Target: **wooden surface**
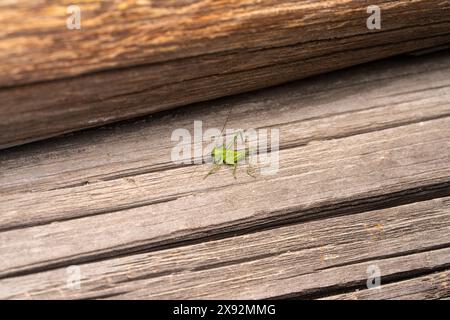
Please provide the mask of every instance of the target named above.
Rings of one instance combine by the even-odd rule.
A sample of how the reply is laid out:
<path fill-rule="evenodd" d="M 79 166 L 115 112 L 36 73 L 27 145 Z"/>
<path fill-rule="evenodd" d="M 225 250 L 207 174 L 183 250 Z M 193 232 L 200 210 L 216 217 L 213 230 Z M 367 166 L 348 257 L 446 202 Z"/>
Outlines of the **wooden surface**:
<path fill-rule="evenodd" d="M 68 15 L 65 8 L 73 2 L 64 0 L 30 1 L 0 3 L 0 121 L 0 147 L 6 147 L 83 128 L 96 126 L 187 104 L 256 89 L 405 52 L 436 46 L 450 42 L 450 1 L 435 0 L 397 1 L 369 1 L 344 0 L 322 1 L 249 1 L 172 0 L 168 1 L 106 1 L 88 0 L 80 3 L 82 17 L 80 30 L 68 30 L 65 25 Z M 382 11 L 382 30 L 367 30 L 367 5 L 379 5 Z"/>
<path fill-rule="evenodd" d="M 389 298 L 449 298 L 448 277 L 450 257 L 450 51 L 417 57 L 400 57 L 333 73 L 279 87 L 194 105 L 133 122 L 123 123 L 5 150 L 0 155 L 0 298 Z M 172 130 L 176 128 L 192 129 L 193 120 L 203 120 L 204 128 L 222 126 L 232 106 L 227 128 L 278 128 L 280 132 L 280 171 L 274 176 L 247 177 L 244 168 L 238 169 L 238 180 L 233 179 L 230 170 L 222 170 L 204 181 L 209 165 L 175 165 L 170 160 Z M 382 289 L 366 290 L 367 268 L 374 265 L 381 269 Z M 82 277 L 80 290 L 68 289 L 66 267 L 79 264 Z"/>
<path fill-rule="evenodd" d="M 328 297 L 327 299 L 334 300 L 341 299 L 339 300 L 378 299 L 417 300 L 424 299 L 430 300 L 439 299 L 446 299 L 450 298 L 449 282 L 450 276 L 450 272 L 448 270 L 441 272 L 437 272 L 429 275 L 385 285 L 381 289 L 375 290 L 367 289 L 350 293 L 342 294 Z"/>

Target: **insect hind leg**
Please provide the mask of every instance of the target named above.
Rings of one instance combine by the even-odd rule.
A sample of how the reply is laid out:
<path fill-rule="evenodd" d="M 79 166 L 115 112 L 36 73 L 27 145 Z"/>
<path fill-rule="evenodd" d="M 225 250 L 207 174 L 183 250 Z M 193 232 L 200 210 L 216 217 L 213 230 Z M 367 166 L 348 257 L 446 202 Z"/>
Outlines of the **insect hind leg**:
<path fill-rule="evenodd" d="M 247 175 L 248 175 L 253 178 L 256 178 L 256 170 L 252 165 L 248 165 L 248 167 L 246 171 Z"/>
<path fill-rule="evenodd" d="M 233 175 L 234 179 L 237 179 L 236 174 L 237 168 L 237 164 L 236 162 L 233 166 Z"/>
<path fill-rule="evenodd" d="M 221 167 L 221 165 L 219 164 L 214 164 L 212 169 L 205 175 L 203 179 L 205 179 L 209 176 L 217 172 Z"/>

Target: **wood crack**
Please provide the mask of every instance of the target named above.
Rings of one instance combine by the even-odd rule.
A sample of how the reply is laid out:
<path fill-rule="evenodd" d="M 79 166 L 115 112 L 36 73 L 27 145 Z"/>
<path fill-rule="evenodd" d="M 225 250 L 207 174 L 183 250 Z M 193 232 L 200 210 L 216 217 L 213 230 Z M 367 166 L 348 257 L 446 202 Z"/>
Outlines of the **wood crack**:
<path fill-rule="evenodd" d="M 357 130 L 349 133 L 316 139 L 301 140 L 280 145 L 278 150 L 286 150 L 304 147 L 314 142 L 316 142 L 343 139 L 355 136 L 397 128 L 404 126 L 416 124 L 450 117 L 450 112 L 432 116 L 426 116 L 412 120 L 401 121 L 393 124 L 379 126 L 374 128 Z M 180 164 L 162 163 L 146 169 L 139 168 L 138 170 L 127 173 L 119 174 L 112 174 L 107 176 L 97 177 L 93 176 L 85 181 L 69 185 L 52 188 L 48 189 L 48 191 L 61 190 L 73 188 L 95 183 L 109 181 L 126 178 L 135 177 L 152 173 L 175 170 L 177 169 L 198 166 L 197 164 Z M 384 105 L 358 110 L 357 112 L 380 108 Z M 258 153 L 260 154 L 264 154 L 272 152 L 270 145 L 264 153 Z M 173 195 L 176 197 L 181 197 L 187 195 L 184 193 Z M 345 112 L 347 113 L 335 114 L 330 116 L 345 114 L 350 114 L 356 112 Z M 200 160 L 198 157 L 192 160 L 194 163 Z M 205 190 L 201 189 L 193 193 L 200 193 Z M 279 124 L 279 126 L 290 124 L 293 122 Z M 271 127 L 260 127 L 256 129 L 267 129 Z M 405 101 L 400 102 L 405 104 Z M 0 233 L 2 230 L 0 226 Z"/>
<path fill-rule="evenodd" d="M 48 261 L 38 266 L 30 266 L 16 272 L 5 272 L 0 275 L 0 279 L 16 277 L 52 270 L 63 267 L 101 261 L 119 257 L 123 257 L 141 253 L 145 253 L 181 247 L 244 235 L 289 225 L 326 219 L 333 217 L 350 215 L 398 206 L 450 196 L 450 182 L 446 182 L 402 191 L 379 196 L 353 200 L 327 206 L 319 207 L 304 211 L 284 212 L 283 220 L 279 218 L 273 219 L 268 218 L 251 221 L 237 221 L 232 225 L 222 228 L 218 227 L 207 232 L 193 232 L 188 236 L 151 243 L 134 244 L 121 248 L 111 248 L 104 252 L 88 253 L 81 257 L 66 257 L 57 262 Z"/>
<path fill-rule="evenodd" d="M 355 282 L 335 285 L 318 289 L 309 290 L 296 293 L 287 294 L 287 295 L 273 297 L 269 298 L 274 300 L 289 299 L 294 300 L 298 299 L 305 300 L 309 300 L 322 299 L 330 296 L 349 293 L 359 290 L 367 289 L 366 283 L 366 279 Z M 433 268 L 423 268 L 411 271 L 401 272 L 391 275 L 382 276 L 382 285 L 387 285 L 428 275 L 438 272 L 447 271 L 450 266 L 450 263 Z"/>

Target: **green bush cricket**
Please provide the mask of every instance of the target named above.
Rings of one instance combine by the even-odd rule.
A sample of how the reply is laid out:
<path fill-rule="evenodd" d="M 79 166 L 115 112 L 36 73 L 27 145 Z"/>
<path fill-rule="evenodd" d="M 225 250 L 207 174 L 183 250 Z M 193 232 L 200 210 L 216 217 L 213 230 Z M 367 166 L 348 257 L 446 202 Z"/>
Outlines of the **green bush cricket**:
<path fill-rule="evenodd" d="M 236 172 L 239 161 L 247 158 L 250 154 L 250 149 L 246 148 L 245 150 L 236 150 L 235 147 L 237 140 L 238 136 L 240 136 L 245 145 L 243 137 L 242 131 L 237 132 L 239 133 L 234 134 L 231 142 L 226 146 L 223 144 L 220 146 L 215 146 L 212 150 L 210 154 L 212 158 L 213 168 L 205 175 L 204 179 L 218 171 L 222 166 L 227 166 L 232 167 L 233 171 L 233 176 L 236 180 Z M 231 106 L 228 113 L 220 134 L 221 137 L 231 114 L 234 106 Z M 247 174 L 255 178 L 254 173 L 254 169 L 250 164 L 247 170 Z"/>
<path fill-rule="evenodd" d="M 211 152 L 211 156 L 213 160 L 213 167 L 204 178 L 205 179 L 210 175 L 216 172 L 223 166 L 227 166 L 232 167 L 233 172 L 233 176 L 236 180 L 236 172 L 239 161 L 243 160 L 250 155 L 250 149 L 240 150 L 235 150 L 235 146 L 239 135 L 244 143 L 245 143 L 242 135 L 242 131 L 237 132 L 239 133 L 234 134 L 231 142 L 227 146 L 223 145 L 214 147 Z M 250 165 L 247 169 L 247 174 L 250 176 L 255 178 L 254 172 L 254 168 Z"/>

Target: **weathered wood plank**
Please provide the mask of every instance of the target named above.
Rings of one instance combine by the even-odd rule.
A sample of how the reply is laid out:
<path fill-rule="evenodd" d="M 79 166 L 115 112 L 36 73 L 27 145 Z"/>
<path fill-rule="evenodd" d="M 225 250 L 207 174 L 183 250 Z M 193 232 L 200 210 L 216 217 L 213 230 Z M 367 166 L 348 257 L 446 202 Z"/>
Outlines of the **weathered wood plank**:
<path fill-rule="evenodd" d="M 281 126 L 280 172 L 275 176 L 259 177 L 255 180 L 242 174 L 236 182 L 226 170 L 206 180 L 201 179 L 208 170 L 207 166 L 174 167 L 169 164 L 169 171 L 153 170 L 166 167 L 171 141 L 164 128 L 160 127 L 155 135 L 149 135 L 154 126 L 162 126 L 171 116 L 163 116 L 137 126 L 126 124 L 106 133 L 88 132 L 40 144 L 8 151 L 2 155 L 0 210 L 0 232 L 1 253 L 5 260 L 0 271 L 3 276 L 76 261 L 90 260 L 210 235 L 249 228 L 265 224 L 363 205 L 368 209 L 371 205 L 405 196 L 431 194 L 449 195 L 450 167 L 450 136 L 448 59 L 446 53 L 422 59 L 426 62 L 418 65 L 419 73 L 409 73 L 410 69 L 391 69 L 371 77 L 365 74 L 363 68 L 339 81 L 339 74 L 326 76 L 299 86 L 291 85 L 246 97 L 243 102 L 238 98 L 216 102 L 216 107 L 236 105 L 230 124 L 237 129 L 247 121 L 247 127 Z M 203 112 L 208 106 L 200 106 L 198 113 L 188 111 L 173 120 L 171 128 L 187 127 L 203 113 L 206 124 L 221 127 L 226 113 L 219 119 L 213 113 Z M 283 107 L 285 101 L 288 109 L 272 120 L 277 111 L 269 107 L 276 103 Z M 375 79 L 382 79 L 384 86 L 378 87 L 370 82 Z M 152 163 L 152 150 L 150 146 L 160 146 Z M 72 185 L 86 179 L 86 175 L 91 183 Z M 365 77 L 366 81 L 355 87 L 355 83 Z M 114 155 L 109 168 L 110 151 Z M 325 92 L 317 89 L 323 83 Z M 54 153 L 46 154 L 52 148 Z"/>
<path fill-rule="evenodd" d="M 379 299 L 423 300 L 432 300 L 450 298 L 450 271 L 446 270 L 447 271 L 439 272 L 429 275 L 415 278 L 390 284 L 384 285 L 378 289 L 370 289 L 355 291 L 355 292 L 336 295 L 325 298 L 325 300 L 356 300 Z"/>
<path fill-rule="evenodd" d="M 83 26 L 81 30 L 65 29 L 67 0 L 54 0 L 45 3 L 29 1 L 18 4 L 2 4 L 0 22 L 4 27 L 0 34 L 0 62 L 0 85 L 0 147 L 6 147 L 83 128 L 94 126 L 187 104 L 260 88 L 343 67 L 449 42 L 450 2 L 437 0 L 399 1 L 372 1 L 370 5 L 379 4 L 383 12 L 382 29 L 377 32 L 366 28 L 367 3 L 346 0 L 322 1 L 195 1 L 159 1 L 142 4 L 133 0 L 119 3 L 94 1 L 83 2 Z"/>
<path fill-rule="evenodd" d="M 371 211 L 291 225 L 248 234 L 163 250 L 79 265 L 81 273 L 81 286 L 79 290 L 66 287 L 67 279 L 66 267 L 33 274 L 0 280 L 0 297 L 4 299 L 43 298 L 85 298 L 106 297 L 155 299 L 168 298 L 184 299 L 205 298 L 267 298 L 291 296 L 302 297 L 319 297 L 342 288 L 365 288 L 367 279 L 367 267 L 374 264 L 381 270 L 381 282 L 400 280 L 404 277 L 440 269 L 450 266 L 449 232 L 450 228 L 450 198 L 446 197 L 380 210 Z M 449 292 L 447 287 L 437 287 L 434 293 L 444 296 Z M 55 243 L 61 241 L 53 234 L 51 238 Z M 390 285 L 387 285 L 387 294 L 379 297 L 389 297 Z M 405 290 L 411 287 L 405 284 Z M 108 220 L 108 224 L 116 223 Z M 90 245 L 96 241 L 91 239 Z"/>
<path fill-rule="evenodd" d="M 278 127 L 281 132 L 281 147 L 304 144 L 317 140 L 331 139 L 360 132 L 374 131 L 407 123 L 416 122 L 443 116 L 449 112 L 450 54 L 446 53 L 417 58 L 401 57 L 358 67 L 317 77 L 276 88 L 196 105 L 179 110 L 175 114 L 161 115 L 130 124 L 106 127 L 101 130 L 84 132 L 62 138 L 16 148 L 0 152 L 0 192 L 4 194 L 27 191 L 42 191 L 112 179 L 118 177 L 174 168 L 170 156 L 173 145 L 170 141 L 172 131 L 178 128 L 192 129 L 194 120 L 202 120 L 204 128 L 222 128 L 230 109 L 233 108 L 228 123 L 229 128 L 251 128 Z"/>
<path fill-rule="evenodd" d="M 313 214 L 321 211 L 356 205 L 361 202 L 387 201 L 391 197 L 410 192 L 419 194 L 436 185 L 444 192 L 449 193 L 450 169 L 450 116 L 440 119 L 338 139 L 313 143 L 306 146 L 280 151 L 280 170 L 276 176 L 262 176 L 257 178 L 241 177 L 237 184 L 228 171 L 219 172 L 212 179 L 202 180 L 205 172 L 197 171 L 194 175 L 192 167 L 185 167 L 164 172 L 144 174 L 131 178 L 124 178 L 78 187 L 20 195 L 2 196 L 1 215 L 2 226 L 21 226 L 25 221 L 33 222 L 72 218 L 72 220 L 58 222 L 27 228 L 0 232 L 1 254 L 4 260 L 0 268 L 1 275 L 71 260 L 79 260 L 158 245 L 164 243 L 199 237 L 203 235 L 245 228 L 285 219 Z M 83 218 L 73 219 L 81 215 L 91 215 Z"/>
<path fill-rule="evenodd" d="M 371 45 L 377 31 L 369 30 L 365 24 L 369 15 L 366 11 L 369 5 L 379 5 L 383 15 L 381 32 L 386 33 L 401 29 L 403 35 L 411 37 L 410 28 L 449 22 L 450 1 L 395 1 L 389 0 L 368 2 L 335 0 L 326 2 L 306 1 L 288 1 L 272 0 L 263 2 L 248 0 L 240 1 L 180 0 L 147 2 L 130 0 L 120 2 L 89 0 L 78 4 L 82 14 L 81 30 L 70 30 L 65 26 L 68 16 L 67 7 L 74 3 L 66 0 L 54 0 L 43 2 L 36 0 L 17 3 L 0 3 L 1 11 L 0 20 L 3 27 L 0 33 L 0 61 L 9 61 L 0 65 L 0 87 L 61 78 L 102 70 L 169 61 L 182 58 L 229 52 L 251 51 L 303 44 L 318 50 L 317 41 L 346 38 L 359 35 L 366 35 L 365 47 Z M 424 29 L 422 36 L 433 36 L 431 30 Z M 289 57 L 283 57 L 279 61 L 289 61 Z M 389 43 L 394 39 L 387 39 L 381 43 Z"/>

